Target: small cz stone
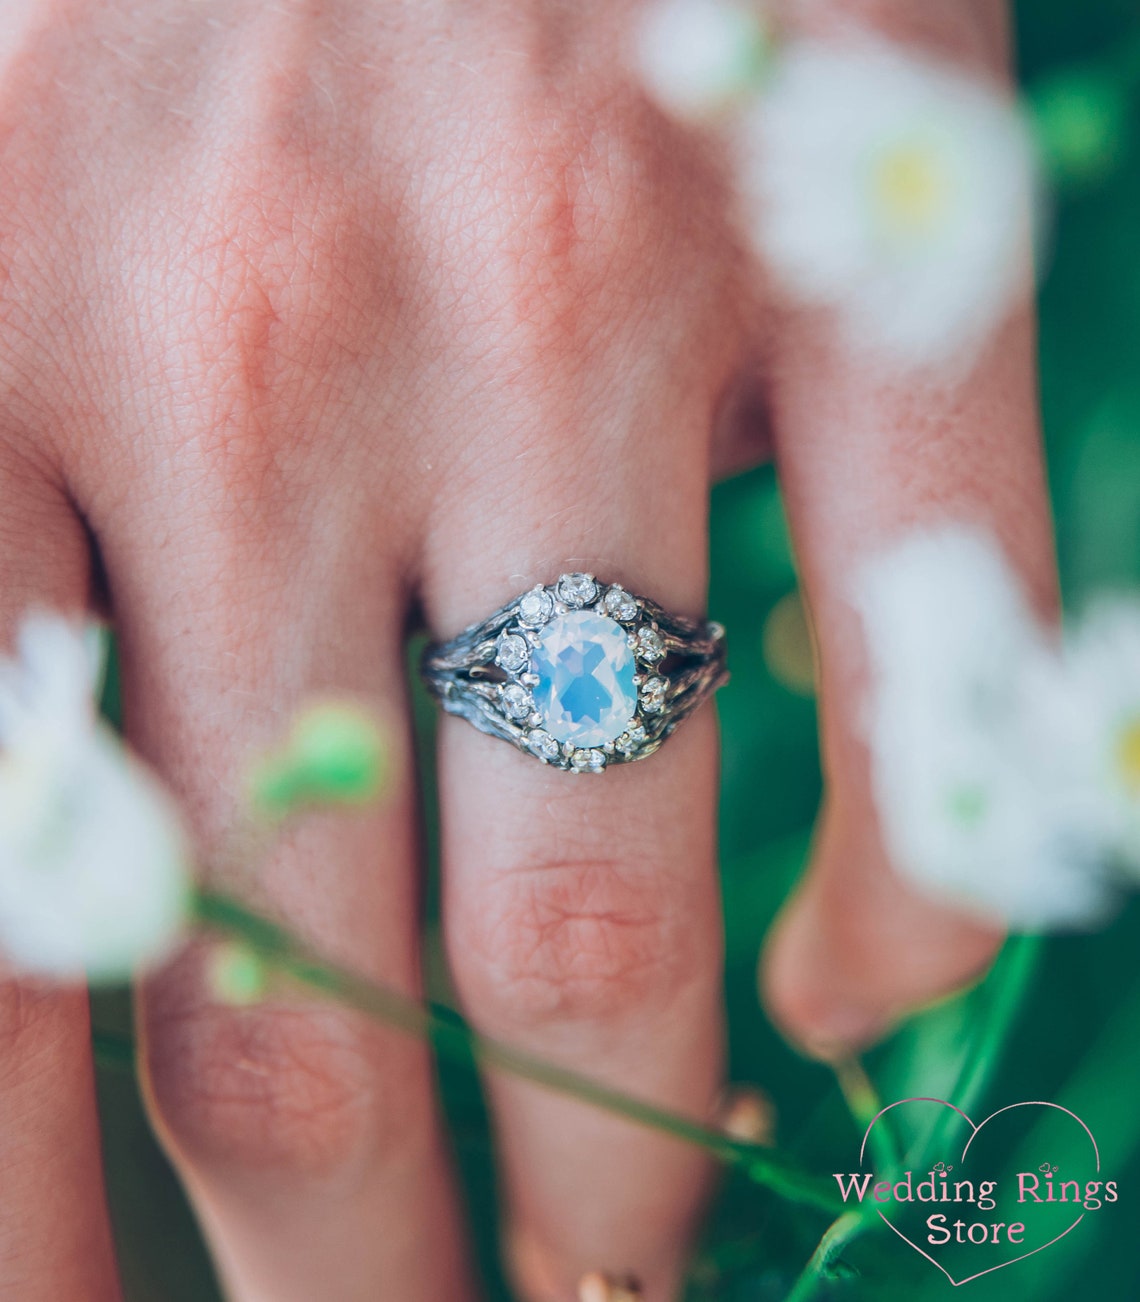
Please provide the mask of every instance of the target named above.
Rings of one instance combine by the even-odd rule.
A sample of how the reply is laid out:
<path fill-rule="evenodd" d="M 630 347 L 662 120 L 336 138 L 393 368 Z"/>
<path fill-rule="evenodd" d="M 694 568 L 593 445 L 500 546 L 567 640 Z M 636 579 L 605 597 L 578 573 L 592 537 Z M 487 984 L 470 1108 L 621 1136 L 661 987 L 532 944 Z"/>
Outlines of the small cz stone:
<path fill-rule="evenodd" d="M 496 661 L 498 665 L 508 672 L 516 672 L 528 663 L 530 653 L 530 649 L 526 639 L 516 634 L 503 633 L 499 638 L 496 651 Z"/>
<path fill-rule="evenodd" d="M 561 757 L 561 748 L 557 740 L 543 729 L 533 729 L 528 736 L 528 745 L 533 752 L 546 762 L 557 762 Z"/>
<path fill-rule="evenodd" d="M 534 707 L 530 693 L 518 683 L 508 683 L 500 689 L 500 699 L 503 710 L 511 718 L 515 720 L 523 720 L 529 716 Z"/>
<path fill-rule="evenodd" d="M 665 644 L 661 634 L 655 629 L 651 627 L 645 627 L 640 630 L 637 637 L 637 653 L 643 659 L 650 662 L 654 662 L 662 658 L 665 654 Z"/>
<path fill-rule="evenodd" d="M 540 585 L 523 596 L 518 603 L 518 619 L 521 624 L 529 628 L 537 628 L 546 622 L 553 612 L 553 600 L 549 593 Z"/>
<path fill-rule="evenodd" d="M 571 760 L 572 769 L 577 772 L 599 772 L 605 769 L 606 763 L 606 754 L 600 749 L 579 749 L 573 753 Z"/>
<path fill-rule="evenodd" d="M 581 608 L 593 601 L 597 595 L 597 585 L 592 575 L 581 573 L 563 574 L 558 581 L 556 591 L 558 598 L 570 608 Z"/>
<path fill-rule="evenodd" d="M 662 711 L 665 704 L 665 696 L 667 685 L 666 680 L 660 677 L 649 678 L 641 687 L 641 705 L 644 710 L 655 713 Z"/>
<path fill-rule="evenodd" d="M 632 727 L 617 740 L 617 748 L 624 754 L 629 754 L 639 748 L 646 739 L 646 731 L 642 725 L 637 724 Z"/>
<path fill-rule="evenodd" d="M 619 586 L 615 585 L 608 590 L 604 599 L 603 606 L 606 614 L 613 618 L 622 622 L 628 622 L 636 618 L 639 612 L 639 607 L 635 598 Z"/>

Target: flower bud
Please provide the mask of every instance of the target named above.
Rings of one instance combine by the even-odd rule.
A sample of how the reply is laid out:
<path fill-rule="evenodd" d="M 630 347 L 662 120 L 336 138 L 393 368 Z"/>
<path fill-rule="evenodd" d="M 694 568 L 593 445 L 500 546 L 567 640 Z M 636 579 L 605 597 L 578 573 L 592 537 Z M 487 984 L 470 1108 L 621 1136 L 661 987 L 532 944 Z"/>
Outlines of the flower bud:
<path fill-rule="evenodd" d="M 279 818 L 306 804 L 366 804 L 379 794 L 386 776 L 386 749 L 383 735 L 376 722 L 361 709 L 347 702 L 332 701 L 309 704 L 296 718 L 283 747 L 265 757 L 253 772 L 252 786 L 255 805 Z"/>

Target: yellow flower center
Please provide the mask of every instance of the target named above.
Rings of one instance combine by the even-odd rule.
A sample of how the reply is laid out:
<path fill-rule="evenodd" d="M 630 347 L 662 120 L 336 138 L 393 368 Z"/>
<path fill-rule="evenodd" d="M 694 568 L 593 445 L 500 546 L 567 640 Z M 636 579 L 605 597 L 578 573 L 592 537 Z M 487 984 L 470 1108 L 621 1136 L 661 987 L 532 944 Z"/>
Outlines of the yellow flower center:
<path fill-rule="evenodd" d="M 878 207 L 886 225 L 894 232 L 912 236 L 929 234 L 944 215 L 947 205 L 949 187 L 944 168 L 932 149 L 914 141 L 895 145 L 883 152 L 876 160 L 873 177 L 873 191 Z"/>
<path fill-rule="evenodd" d="M 1135 718 L 1124 727 L 1117 740 L 1116 757 L 1118 771 L 1125 785 L 1133 795 L 1140 797 L 1140 718 Z"/>

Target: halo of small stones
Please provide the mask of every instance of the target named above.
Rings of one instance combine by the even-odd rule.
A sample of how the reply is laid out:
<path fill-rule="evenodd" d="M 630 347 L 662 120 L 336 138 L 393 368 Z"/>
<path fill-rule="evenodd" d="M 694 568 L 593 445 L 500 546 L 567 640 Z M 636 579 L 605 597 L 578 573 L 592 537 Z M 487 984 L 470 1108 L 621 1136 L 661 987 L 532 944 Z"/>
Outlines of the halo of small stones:
<path fill-rule="evenodd" d="M 593 575 L 569 572 L 549 586 L 538 585 L 517 600 L 512 621 L 500 632 L 495 644 L 495 663 L 508 677 L 499 687 L 499 704 L 505 716 L 524 730 L 524 744 L 541 761 L 575 773 L 603 772 L 610 762 L 632 758 L 659 730 L 667 701 L 668 681 L 653 670 L 669 651 L 663 634 L 636 597 L 618 585 L 599 584 Z M 543 727 L 544 720 L 532 697 L 539 678 L 530 671 L 531 652 L 537 645 L 540 630 L 553 619 L 574 610 L 593 609 L 623 626 L 636 660 L 635 684 L 638 689 L 638 706 L 628 728 L 614 740 L 596 748 L 577 748 L 571 743 L 561 744 Z"/>

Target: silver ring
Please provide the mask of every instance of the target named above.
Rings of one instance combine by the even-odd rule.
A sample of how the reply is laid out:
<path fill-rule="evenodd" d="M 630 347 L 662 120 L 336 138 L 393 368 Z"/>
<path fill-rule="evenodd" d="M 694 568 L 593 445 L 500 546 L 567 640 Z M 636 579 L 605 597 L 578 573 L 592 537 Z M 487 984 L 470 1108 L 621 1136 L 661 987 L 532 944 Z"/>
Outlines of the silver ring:
<path fill-rule="evenodd" d="M 652 601 L 583 573 L 569 573 L 549 585 L 537 585 L 449 641 L 427 647 L 421 665 L 422 678 L 447 712 L 465 718 L 481 731 L 504 740 L 549 765 L 573 772 L 599 772 L 611 765 L 642 759 L 656 751 L 677 725 L 727 680 L 724 627 L 669 614 Z"/>

